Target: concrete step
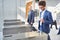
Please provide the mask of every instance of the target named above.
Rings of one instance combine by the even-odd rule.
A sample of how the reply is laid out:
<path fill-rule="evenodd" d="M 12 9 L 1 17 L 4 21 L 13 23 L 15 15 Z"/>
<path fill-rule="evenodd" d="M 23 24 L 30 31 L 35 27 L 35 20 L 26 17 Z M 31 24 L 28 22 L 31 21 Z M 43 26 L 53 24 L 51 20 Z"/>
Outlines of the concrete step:
<path fill-rule="evenodd" d="M 11 25 L 7 26 L 7 25 L 3 27 L 6 28 L 11 28 L 22 27 L 27 27 L 31 25 L 28 24 L 22 24 L 18 25 Z"/>
<path fill-rule="evenodd" d="M 25 22 L 24 22 L 19 19 L 12 19 L 8 20 L 4 20 L 4 26 L 16 25 L 25 24 Z"/>
<path fill-rule="evenodd" d="M 44 38 L 42 38 L 40 36 L 37 36 L 37 37 L 24 38 L 24 39 L 16 39 L 16 40 L 46 40 L 45 36 Z M 44 38 L 45 38 L 45 39 Z"/>
<path fill-rule="evenodd" d="M 27 38 L 34 37 L 38 36 L 38 33 L 34 32 L 26 32 L 24 33 L 20 33 L 14 34 L 4 35 L 4 40 L 15 40 Z"/>
<path fill-rule="evenodd" d="M 4 20 L 4 22 L 11 22 L 22 21 L 19 19 L 11 19 L 7 20 Z"/>
<path fill-rule="evenodd" d="M 41 35 L 38 34 L 40 33 L 34 32 L 25 32 L 27 33 L 22 33 L 14 34 L 4 35 L 4 39 L 2 40 L 47 40 L 47 35 L 45 33 Z"/>
<path fill-rule="evenodd" d="M 30 32 L 31 30 L 31 26 L 29 25 L 21 25 L 18 27 L 12 27 L 8 28 L 10 27 L 7 28 L 7 27 L 3 29 L 3 35 L 10 34 L 14 34 L 21 33 Z"/>
<path fill-rule="evenodd" d="M 37 33 L 34 33 L 38 35 L 34 37 L 25 38 L 21 39 L 16 39 L 19 40 L 47 40 L 47 36 L 48 38 L 47 34 L 43 33 L 42 34 L 35 32 Z"/>
<path fill-rule="evenodd" d="M 10 21 L 6 22 L 3 23 L 12 23 L 21 22 L 23 21 Z"/>
<path fill-rule="evenodd" d="M 7 22 L 3 24 L 5 25 L 4 26 L 16 25 L 26 24 L 24 23 L 26 22 Z"/>

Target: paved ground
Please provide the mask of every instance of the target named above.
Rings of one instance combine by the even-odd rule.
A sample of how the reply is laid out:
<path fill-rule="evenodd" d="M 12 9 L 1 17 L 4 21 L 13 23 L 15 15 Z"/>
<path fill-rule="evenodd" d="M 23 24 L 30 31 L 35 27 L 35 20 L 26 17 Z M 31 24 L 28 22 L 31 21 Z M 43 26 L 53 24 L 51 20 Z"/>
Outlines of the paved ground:
<path fill-rule="evenodd" d="M 50 32 L 50 36 L 51 40 L 60 40 L 60 35 L 57 35 L 58 31 L 59 30 L 56 30 L 54 26 L 53 26 Z M 37 38 L 29 38 L 24 40 L 32 40 L 32 39 L 35 40 L 40 40 L 38 39 L 42 40 L 41 39 L 40 37 L 35 37 Z M 58 27 L 59 29 L 59 24 Z M 25 39 L 21 39 L 23 40 Z M 19 40 L 19 39 L 18 38 L 18 40 Z"/>
<path fill-rule="evenodd" d="M 60 35 L 57 35 L 58 31 L 58 29 L 57 31 L 53 25 L 53 30 L 52 28 L 50 34 L 51 40 L 60 40 Z M 59 29 L 59 26 L 58 27 Z"/>

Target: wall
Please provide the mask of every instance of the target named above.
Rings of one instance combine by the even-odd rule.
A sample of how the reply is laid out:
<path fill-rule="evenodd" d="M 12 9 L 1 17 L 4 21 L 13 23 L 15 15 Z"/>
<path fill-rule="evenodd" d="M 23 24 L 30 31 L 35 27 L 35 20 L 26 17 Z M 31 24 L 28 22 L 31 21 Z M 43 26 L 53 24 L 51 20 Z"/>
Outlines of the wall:
<path fill-rule="evenodd" d="M 26 10 L 25 11 L 26 4 L 26 0 L 22 1 L 24 0 L 17 0 L 17 19 L 18 19 L 22 18 L 20 17 L 25 18 Z"/>
<path fill-rule="evenodd" d="M 3 6 L 2 3 L 3 5 L 2 1 L 4 0 L 0 0 L 0 40 L 3 40 Z"/>
<path fill-rule="evenodd" d="M 16 19 L 17 18 L 16 14 L 17 16 L 17 10 L 16 12 L 17 7 L 16 9 L 17 5 L 17 1 L 16 3 L 17 0 L 4 0 L 3 3 L 4 10 L 3 8 L 4 12 L 4 20 L 7 19 Z"/>

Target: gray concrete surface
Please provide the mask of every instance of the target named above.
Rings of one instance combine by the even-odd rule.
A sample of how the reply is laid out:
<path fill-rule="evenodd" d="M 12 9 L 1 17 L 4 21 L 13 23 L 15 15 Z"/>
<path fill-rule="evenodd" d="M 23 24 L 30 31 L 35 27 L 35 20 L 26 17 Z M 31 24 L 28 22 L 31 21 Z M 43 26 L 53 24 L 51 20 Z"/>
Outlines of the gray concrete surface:
<path fill-rule="evenodd" d="M 51 40 L 60 40 L 60 35 L 57 35 L 57 34 L 59 30 L 60 29 L 56 30 L 54 25 L 52 29 L 51 28 L 50 34 Z M 59 24 L 58 27 L 59 29 Z"/>
<path fill-rule="evenodd" d="M 29 27 L 25 27 L 21 26 L 23 27 L 19 27 L 11 28 L 5 28 L 3 29 L 3 33 L 4 35 L 13 34 L 21 33 L 30 32 L 31 31 L 31 27 L 27 26 Z"/>

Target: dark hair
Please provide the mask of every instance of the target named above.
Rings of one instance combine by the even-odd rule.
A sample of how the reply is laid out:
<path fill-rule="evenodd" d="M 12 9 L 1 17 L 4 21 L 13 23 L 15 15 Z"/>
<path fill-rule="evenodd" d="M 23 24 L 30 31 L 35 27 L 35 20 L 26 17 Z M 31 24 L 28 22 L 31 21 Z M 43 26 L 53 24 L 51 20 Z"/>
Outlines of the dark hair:
<path fill-rule="evenodd" d="M 41 6 L 46 6 L 46 2 L 44 1 L 39 1 L 38 5 Z"/>

